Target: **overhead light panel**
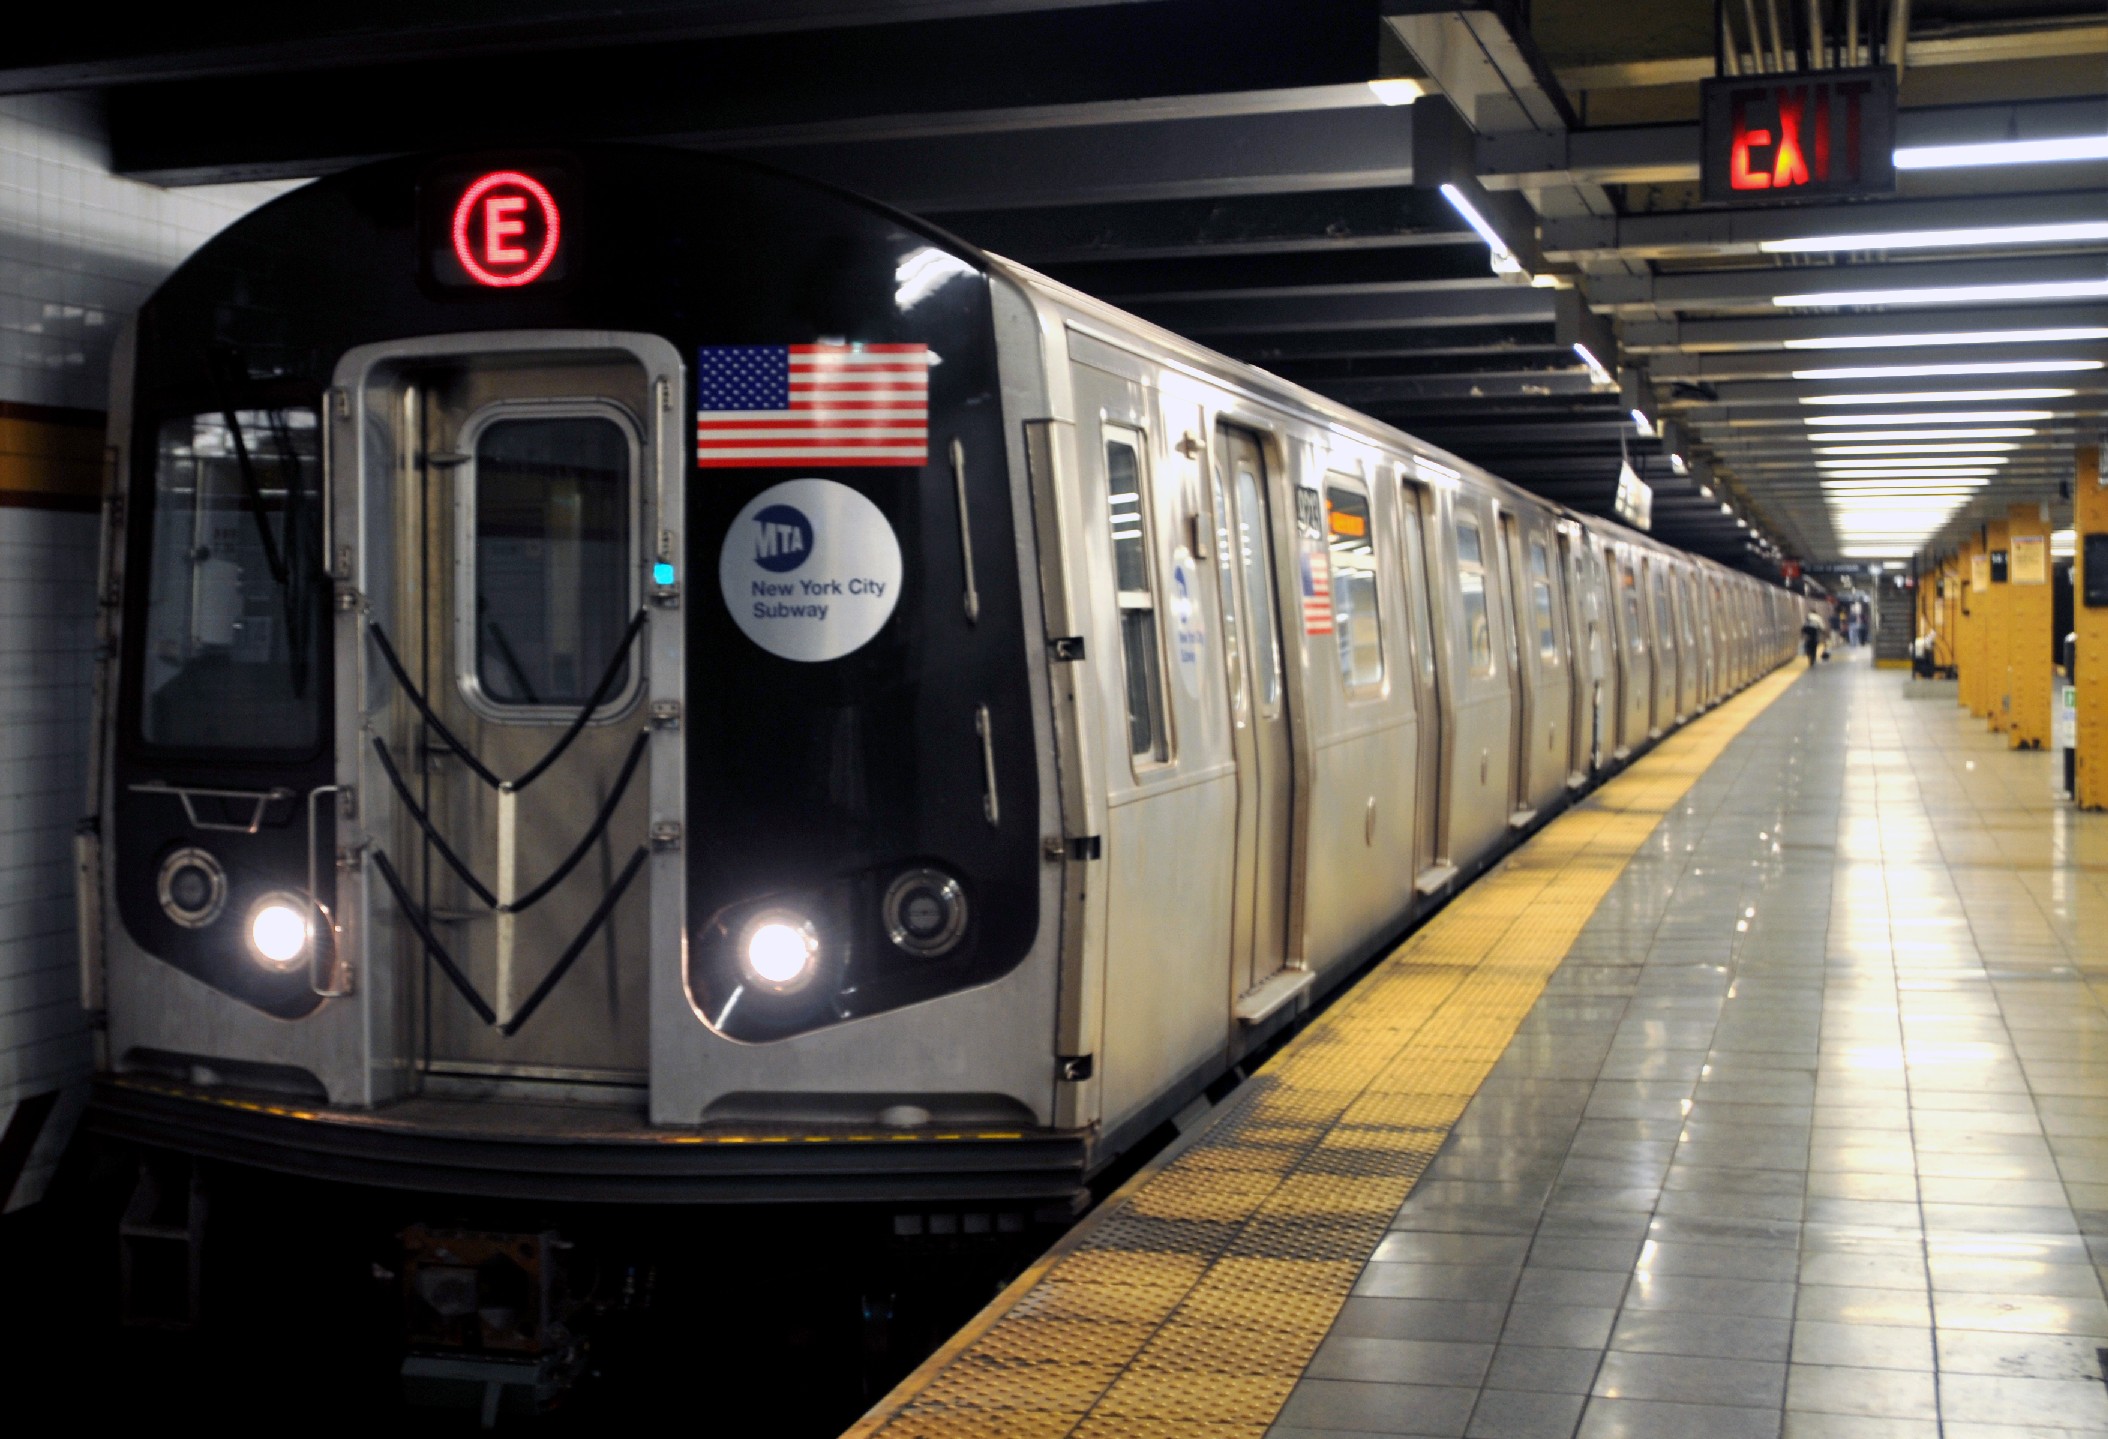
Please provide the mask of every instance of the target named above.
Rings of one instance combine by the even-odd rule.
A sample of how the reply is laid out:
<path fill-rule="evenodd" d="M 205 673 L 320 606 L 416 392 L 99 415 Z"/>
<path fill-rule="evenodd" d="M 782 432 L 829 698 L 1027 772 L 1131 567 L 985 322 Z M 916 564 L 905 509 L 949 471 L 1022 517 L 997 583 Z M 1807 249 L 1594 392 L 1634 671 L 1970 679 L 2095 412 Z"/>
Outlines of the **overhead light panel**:
<path fill-rule="evenodd" d="M 1800 404 L 1814 406 L 1913 404 L 1946 402 L 1977 403 L 2073 398 L 2077 392 L 2068 388 L 2017 388 L 2005 389 L 1863 393 L 1800 397 Z"/>
<path fill-rule="evenodd" d="M 1868 430 L 1845 431 L 1834 433 L 1816 433 L 1808 437 L 1813 443 L 1826 444 L 1849 441 L 1944 440 L 1989 440 L 2022 439 L 2038 435 L 2037 429 L 2027 427 L 1983 427 L 1983 428 Z"/>
<path fill-rule="evenodd" d="M 1978 143 L 1899 147 L 1892 154 L 1896 169 L 1905 170 L 2084 161 L 2108 158 L 2108 134 Z"/>
<path fill-rule="evenodd" d="M 1781 308 L 1800 308 L 1968 303 L 1992 304 L 2036 300 L 2099 298 L 2108 297 L 2108 279 L 2093 280 L 1829 291 L 1772 296 L 1772 305 Z"/>
<path fill-rule="evenodd" d="M 2078 342 L 2108 339 L 2108 326 L 2069 326 L 2027 329 L 1927 332 L 1907 334 L 1793 338 L 1784 341 L 1783 348 L 1790 350 L 1929 347 L 1974 345 Z"/>
<path fill-rule="evenodd" d="M 2108 362 L 2095 359 L 2044 359 L 2034 360 L 1990 362 L 1962 362 L 1884 366 L 1836 367 L 1791 371 L 1792 378 L 1799 380 L 1836 380 L 1914 378 L 2042 373 L 2075 373 L 2099 370 L 2108 366 Z"/>
<path fill-rule="evenodd" d="M 1431 92 L 1428 82 L 1420 79 L 1404 77 L 1372 79 L 1366 83 L 1379 102 L 1387 106 L 1409 105 Z"/>
<path fill-rule="evenodd" d="M 1850 251 L 1962 247 L 2096 241 L 2108 238 L 2108 221 L 2077 221 L 2040 224 L 1877 232 L 1800 237 L 1759 242 L 1759 251 L 1767 253 L 1818 253 Z"/>
<path fill-rule="evenodd" d="M 1605 388 L 1616 387 L 1617 381 L 1605 365 L 1584 343 L 1577 341 L 1572 344 L 1572 349 L 1587 369 L 1595 386 Z"/>
<path fill-rule="evenodd" d="M 1945 444 L 1852 444 L 1819 446 L 1814 453 L 1823 456 L 1878 456 L 1932 454 L 1977 454 L 1991 452 L 2010 452 L 2021 448 L 2018 444 L 2009 442 Z"/>
<path fill-rule="evenodd" d="M 1472 204 L 1455 184 L 1446 182 L 1440 186 L 1441 192 L 1451 205 L 1475 232 L 1488 244 L 1492 268 L 1496 274 L 1519 274 L 1523 268 L 1505 241 Z"/>
<path fill-rule="evenodd" d="M 1807 426 L 1965 424 L 1999 424 L 2052 420 L 2055 412 L 2043 410 L 2003 410 L 1999 411 L 1939 411 L 1853 415 L 1804 416 L 1804 422 Z"/>

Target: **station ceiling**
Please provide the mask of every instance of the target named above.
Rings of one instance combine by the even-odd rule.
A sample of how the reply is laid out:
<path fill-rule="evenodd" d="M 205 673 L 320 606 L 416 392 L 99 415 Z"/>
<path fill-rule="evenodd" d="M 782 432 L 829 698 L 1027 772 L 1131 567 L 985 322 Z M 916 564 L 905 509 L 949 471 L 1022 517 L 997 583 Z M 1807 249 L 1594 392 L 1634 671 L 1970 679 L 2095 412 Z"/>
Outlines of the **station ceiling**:
<path fill-rule="evenodd" d="M 90 9 L 47 8 L 0 56 L 0 92 L 99 91 L 118 173 L 167 184 L 310 176 L 390 153 L 632 138 L 737 153 L 873 195 L 1233 355 L 1310 385 L 1577 507 L 1609 513 L 1623 461 L 1653 487 L 1653 530 L 1670 542 L 1769 574 L 1783 558 L 1830 564 L 1893 546 L 1852 502 L 1860 455 L 1958 436 L 1994 458 L 1948 485 L 1908 522 L 1948 536 L 2015 501 L 2064 501 L 2074 442 L 2098 434 L 2108 387 L 2108 158 L 1902 169 L 1892 198 L 1768 208 L 1703 203 L 1699 191 L 1699 85 L 1718 70 L 1801 69 L 1792 36 L 1859 37 L 1859 59 L 1899 70 L 1898 149 L 2108 135 L 2108 16 L 2090 0 L 1476 0 L 632 0 L 618 11 L 561 0 L 368 1 L 356 7 L 163 9 L 116 26 Z M 1517 262 L 1496 275 L 1487 244 L 1439 188 L 1453 182 Z M 1954 448 L 1909 452 L 1943 469 Z"/>

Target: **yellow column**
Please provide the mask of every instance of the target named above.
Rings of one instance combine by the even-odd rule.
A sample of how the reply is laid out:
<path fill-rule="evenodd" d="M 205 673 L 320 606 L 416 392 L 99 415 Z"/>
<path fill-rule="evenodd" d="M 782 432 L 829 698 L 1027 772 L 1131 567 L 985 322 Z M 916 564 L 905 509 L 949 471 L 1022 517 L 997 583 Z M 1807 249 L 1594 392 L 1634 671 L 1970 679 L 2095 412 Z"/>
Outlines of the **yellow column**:
<path fill-rule="evenodd" d="M 2010 699 L 2006 686 L 2011 645 L 2009 562 L 2009 521 L 1996 519 L 1985 526 L 1984 546 L 1987 558 L 1987 588 L 1979 598 L 1983 632 L 1983 686 L 1980 693 L 1989 730 L 2002 733 L 2009 727 Z"/>
<path fill-rule="evenodd" d="M 2009 563 L 2006 607 L 2009 629 L 2009 644 L 2005 677 L 2005 693 L 2009 702 L 2006 728 L 2011 748 L 2045 749 L 2049 744 L 2052 654 L 2052 601 L 2047 504 L 2011 505 L 2008 522 Z"/>
<path fill-rule="evenodd" d="M 1963 547 L 1965 579 L 1962 589 L 1958 633 L 1957 662 L 1960 677 L 1959 702 L 1974 716 L 1981 718 L 1988 712 L 1982 697 L 1986 688 L 1984 671 L 1985 625 L 1988 579 L 1987 557 L 1981 534 L 1970 538 Z"/>
<path fill-rule="evenodd" d="M 2079 538 L 2074 573 L 2074 618 L 2078 640 L 2076 801 L 2082 808 L 2108 808 L 2108 607 L 2089 607 L 2085 602 L 2088 580 L 2084 572 L 2086 535 L 2108 536 L 2108 488 L 2103 488 L 2099 446 L 2085 446 L 2077 451 L 2074 483 L 2075 525 Z M 2097 589 L 2103 577 L 2095 576 Z"/>
<path fill-rule="evenodd" d="M 1939 666 L 1952 667 L 1957 665 L 1962 589 L 1966 580 L 1965 565 L 1958 552 L 1943 556 L 1940 571 L 1942 590 L 1937 609 L 1939 632 L 1935 649 L 1935 661 Z"/>

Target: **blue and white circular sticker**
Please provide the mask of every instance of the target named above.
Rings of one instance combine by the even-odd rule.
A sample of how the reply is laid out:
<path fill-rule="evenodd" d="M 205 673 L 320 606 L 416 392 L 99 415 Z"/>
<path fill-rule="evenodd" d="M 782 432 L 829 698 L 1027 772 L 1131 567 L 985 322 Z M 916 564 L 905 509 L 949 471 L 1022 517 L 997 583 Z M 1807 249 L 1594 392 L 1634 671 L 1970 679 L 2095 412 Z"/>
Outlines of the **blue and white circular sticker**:
<path fill-rule="evenodd" d="M 727 606 L 743 633 L 768 652 L 793 661 L 820 662 L 844 657 L 872 640 L 899 602 L 903 565 L 897 537 L 881 510 L 854 489 L 833 480 L 804 477 L 775 484 L 749 502 L 734 521 L 720 549 L 720 584 Z"/>

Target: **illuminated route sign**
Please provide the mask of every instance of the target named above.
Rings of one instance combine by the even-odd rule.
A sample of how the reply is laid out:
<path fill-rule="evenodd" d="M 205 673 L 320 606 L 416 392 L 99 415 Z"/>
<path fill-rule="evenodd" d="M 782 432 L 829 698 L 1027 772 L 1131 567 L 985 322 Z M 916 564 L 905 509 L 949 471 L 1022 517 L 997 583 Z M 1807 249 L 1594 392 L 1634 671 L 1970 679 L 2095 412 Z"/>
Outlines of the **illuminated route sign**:
<path fill-rule="evenodd" d="M 1704 83 L 1702 123 L 1702 184 L 1704 200 L 1745 205 L 1892 193 L 1896 184 L 1893 159 L 1896 100 L 1895 72 L 1883 67 L 1713 79 Z"/>
<path fill-rule="evenodd" d="M 453 168 L 427 176 L 419 188 L 424 265 L 427 276 L 442 288 L 501 293 L 545 287 L 563 279 L 571 269 L 570 253 L 574 248 L 574 197 L 577 188 L 568 166 L 552 161 Z"/>

